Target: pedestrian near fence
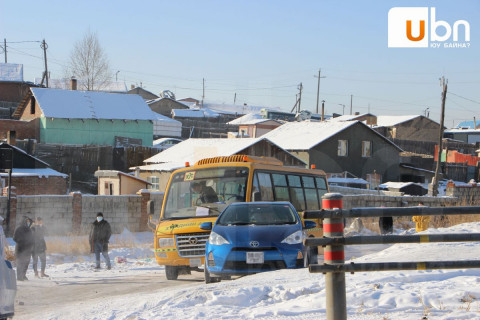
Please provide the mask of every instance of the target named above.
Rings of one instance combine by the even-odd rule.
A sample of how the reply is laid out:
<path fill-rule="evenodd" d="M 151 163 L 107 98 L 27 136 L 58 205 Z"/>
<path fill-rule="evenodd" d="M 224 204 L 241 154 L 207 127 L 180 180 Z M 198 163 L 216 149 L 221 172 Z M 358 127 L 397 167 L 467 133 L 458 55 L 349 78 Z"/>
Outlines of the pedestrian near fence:
<path fill-rule="evenodd" d="M 102 213 L 98 211 L 96 219 L 92 224 L 92 228 L 91 230 L 89 239 L 91 252 L 95 254 L 96 264 L 95 269 L 100 269 L 100 252 L 106 261 L 107 269 L 111 269 L 111 265 L 110 260 L 108 253 L 108 248 L 109 240 L 111 236 L 111 229 L 110 225 L 104 218 Z"/>
<path fill-rule="evenodd" d="M 47 248 L 45 238 L 45 228 L 43 225 L 43 221 L 41 217 L 36 217 L 35 223 L 31 228 L 33 232 L 34 240 L 34 245 L 32 257 L 33 259 L 33 268 L 35 275 L 35 277 L 39 278 L 38 268 L 37 270 L 38 263 L 39 258 L 41 265 L 41 270 L 40 277 L 49 277 L 45 274 L 46 262 L 46 252 Z"/>
<path fill-rule="evenodd" d="M 33 222 L 31 218 L 24 216 L 22 222 L 16 229 L 14 233 L 13 239 L 16 243 L 15 250 L 16 261 L 17 267 L 17 280 L 20 281 L 28 280 L 26 276 L 27 269 L 33 252 L 34 242 L 33 232 L 30 228 Z"/>

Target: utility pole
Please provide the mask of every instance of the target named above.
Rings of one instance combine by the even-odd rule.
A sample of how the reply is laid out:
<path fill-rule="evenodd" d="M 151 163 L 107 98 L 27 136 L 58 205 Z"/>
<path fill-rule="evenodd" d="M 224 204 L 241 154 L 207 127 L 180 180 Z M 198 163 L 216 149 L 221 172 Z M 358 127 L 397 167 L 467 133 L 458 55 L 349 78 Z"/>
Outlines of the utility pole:
<path fill-rule="evenodd" d="M 236 92 L 234 95 L 234 106 L 236 103 Z"/>
<path fill-rule="evenodd" d="M 4 47 L 5 59 L 5 63 L 7 63 L 7 47 L 6 38 L 4 38 Z"/>
<path fill-rule="evenodd" d="M 299 113 L 301 109 L 301 103 L 302 93 L 303 87 L 302 83 L 300 83 L 299 88 L 299 96 L 297 109 L 297 113 Z"/>
<path fill-rule="evenodd" d="M 47 59 L 46 50 L 48 47 L 48 46 L 43 38 L 43 40 L 41 46 L 44 52 L 44 59 L 45 67 L 44 76 L 42 79 L 42 85 L 43 83 L 43 79 L 47 80 L 46 81 L 46 85 L 47 89 L 49 87 L 48 78 L 48 74 Z"/>
<path fill-rule="evenodd" d="M 205 80 L 203 77 L 202 82 L 202 88 L 203 86 L 202 96 L 201 107 L 203 108 L 204 103 L 205 91 Z"/>
<path fill-rule="evenodd" d="M 318 114 L 319 100 L 320 83 L 320 79 L 322 78 L 326 78 L 326 76 L 321 77 L 321 69 L 319 69 L 318 74 L 318 76 L 313 76 L 317 78 L 318 78 L 317 94 L 316 107 L 316 114 Z"/>
<path fill-rule="evenodd" d="M 438 148 L 437 155 L 437 160 L 434 178 L 433 178 L 431 186 L 431 195 L 436 197 L 438 194 L 438 179 L 441 161 L 442 150 L 443 148 L 442 144 L 443 140 L 444 117 L 445 111 L 445 106 L 448 80 L 446 81 L 443 75 L 441 79 L 441 84 L 443 88 L 442 94 L 441 115 L 440 121 L 439 138 Z"/>
<path fill-rule="evenodd" d="M 351 95 L 350 111 L 350 115 L 354 114 L 352 113 L 353 107 L 353 95 Z"/>

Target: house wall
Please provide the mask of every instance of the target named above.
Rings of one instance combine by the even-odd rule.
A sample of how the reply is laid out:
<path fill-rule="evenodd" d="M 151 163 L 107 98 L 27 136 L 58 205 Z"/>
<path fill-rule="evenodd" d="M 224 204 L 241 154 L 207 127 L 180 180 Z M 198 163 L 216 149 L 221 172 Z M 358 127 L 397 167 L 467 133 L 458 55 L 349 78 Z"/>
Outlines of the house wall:
<path fill-rule="evenodd" d="M 110 188 L 111 187 L 105 188 L 105 184 L 109 184 L 108 185 L 112 184 L 112 190 L 113 194 L 111 195 L 120 195 L 120 180 L 117 175 L 117 177 L 99 177 L 98 180 L 98 195 L 110 195 Z"/>
<path fill-rule="evenodd" d="M 145 120 L 129 120 L 85 119 L 71 119 L 49 118 L 41 117 L 40 122 L 40 142 L 50 144 L 75 144 L 98 145 L 109 145 L 114 146 L 114 137 L 118 136 L 138 139 L 142 139 L 142 146 L 152 146 L 153 142 L 153 125 L 151 121 Z"/>
<path fill-rule="evenodd" d="M 147 184 L 137 180 L 128 177 L 122 176 L 120 180 L 120 191 L 122 195 L 136 194 L 139 190 L 143 189 L 147 189 Z"/>
<path fill-rule="evenodd" d="M 39 136 L 39 124 L 38 120 L 24 121 L 18 120 L 14 120 L 0 119 L 0 139 L 6 139 L 8 131 L 16 131 L 16 140 L 31 139 L 36 139 L 38 142 Z"/>
<path fill-rule="evenodd" d="M 155 191 L 165 192 L 170 177 L 172 173 L 173 172 L 168 172 L 148 171 L 141 171 L 139 175 L 139 177 L 145 180 L 149 180 L 147 179 L 152 176 L 159 177 L 159 190 Z"/>
<path fill-rule="evenodd" d="M 22 113 L 20 117 L 20 120 L 29 121 L 34 119 L 39 118 L 43 115 L 43 113 L 39 106 L 38 101 L 32 96 L 34 95 L 29 95 L 30 97 L 27 102 L 26 106 Z M 34 113 L 30 113 L 32 112 L 32 101 L 34 102 Z"/>
<path fill-rule="evenodd" d="M 403 140 L 422 141 L 426 141 L 437 142 L 440 126 L 439 124 L 423 116 L 418 117 L 413 119 L 397 125 L 393 127 L 385 127 L 373 128 L 378 132 L 388 138 L 391 138 Z"/>
<path fill-rule="evenodd" d="M 17 195 L 43 195 L 47 194 L 52 195 L 67 195 L 67 179 L 59 176 L 37 177 L 39 176 L 24 176 L 20 177 L 16 176 L 17 177 L 12 177 L 11 184 L 12 186 L 16 187 L 16 191 Z M 8 184 L 8 178 L 3 176 L 2 177 L 5 186 L 9 185 Z"/>
<path fill-rule="evenodd" d="M 29 91 L 30 86 L 27 84 L 22 82 L 18 82 L 2 81 L 0 84 L 0 100 L 3 101 L 15 102 L 20 103 L 22 100 Z"/>
<path fill-rule="evenodd" d="M 171 118 L 171 114 L 173 109 L 190 109 L 185 105 L 183 104 L 170 99 L 163 99 L 150 104 L 149 105 L 150 109 L 155 112 L 168 117 Z"/>
<path fill-rule="evenodd" d="M 357 123 L 349 128 L 349 130 L 345 130 L 326 140 L 309 151 L 309 165 L 315 164 L 317 169 L 321 169 L 328 173 L 342 172 L 347 171 L 360 178 L 366 178 L 366 174 L 376 173 L 382 175 L 382 181 L 397 181 L 399 177 L 399 151 L 387 141 L 361 124 Z M 348 156 L 344 157 L 337 156 L 338 140 L 348 140 Z M 371 157 L 367 158 L 362 157 L 362 141 L 372 141 L 372 146 Z"/>
<path fill-rule="evenodd" d="M 272 122 L 268 122 L 256 125 L 255 128 L 255 137 L 259 137 L 273 130 L 281 125 L 275 122 L 271 121 Z"/>

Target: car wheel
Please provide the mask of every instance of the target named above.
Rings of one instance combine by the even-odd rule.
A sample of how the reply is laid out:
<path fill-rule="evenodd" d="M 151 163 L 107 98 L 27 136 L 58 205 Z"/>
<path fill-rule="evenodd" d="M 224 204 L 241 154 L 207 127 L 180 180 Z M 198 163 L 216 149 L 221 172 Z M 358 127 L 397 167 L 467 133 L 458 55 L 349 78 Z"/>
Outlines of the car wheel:
<path fill-rule="evenodd" d="M 222 278 L 212 277 L 210 274 L 207 268 L 208 267 L 204 267 L 205 279 L 205 283 L 207 284 L 216 282 L 220 282 Z"/>
<path fill-rule="evenodd" d="M 178 276 L 178 268 L 177 268 L 173 266 L 165 266 L 165 272 L 167 280 L 177 280 Z"/>

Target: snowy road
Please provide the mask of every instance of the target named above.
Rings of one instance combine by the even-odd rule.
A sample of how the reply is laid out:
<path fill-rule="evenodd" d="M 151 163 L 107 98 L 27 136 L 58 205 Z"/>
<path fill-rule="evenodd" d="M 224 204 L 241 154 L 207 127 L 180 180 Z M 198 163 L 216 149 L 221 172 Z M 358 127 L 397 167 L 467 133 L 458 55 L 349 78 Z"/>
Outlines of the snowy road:
<path fill-rule="evenodd" d="M 92 309 L 100 301 L 104 301 L 117 296 L 130 295 L 136 295 L 142 293 L 147 293 L 175 288 L 187 287 L 195 283 L 203 283 L 203 274 L 195 272 L 187 276 L 183 276 L 177 281 L 167 281 L 163 270 L 150 270 L 135 274 L 121 272 L 114 270 L 98 272 L 92 271 L 90 275 L 86 273 L 74 279 L 70 277 L 62 279 L 60 275 L 52 279 L 36 279 L 30 276 L 28 281 L 18 282 L 17 301 L 14 319 L 40 319 L 44 315 L 71 304 L 92 305 Z"/>

